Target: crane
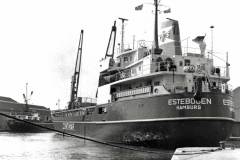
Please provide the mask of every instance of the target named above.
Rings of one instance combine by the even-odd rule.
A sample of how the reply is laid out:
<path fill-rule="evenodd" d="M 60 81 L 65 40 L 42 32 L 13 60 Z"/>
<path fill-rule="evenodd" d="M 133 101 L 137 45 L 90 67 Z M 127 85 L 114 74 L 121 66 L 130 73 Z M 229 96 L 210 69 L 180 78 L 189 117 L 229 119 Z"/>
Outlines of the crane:
<path fill-rule="evenodd" d="M 77 101 L 78 95 L 77 97 L 79 82 L 80 73 L 81 63 L 82 52 L 83 38 L 83 30 L 81 30 L 79 42 L 77 53 L 77 57 L 76 60 L 74 73 L 72 77 L 71 86 L 71 92 L 70 101 L 68 105 L 68 109 L 72 109 L 76 108 L 76 106 L 74 102 Z"/>

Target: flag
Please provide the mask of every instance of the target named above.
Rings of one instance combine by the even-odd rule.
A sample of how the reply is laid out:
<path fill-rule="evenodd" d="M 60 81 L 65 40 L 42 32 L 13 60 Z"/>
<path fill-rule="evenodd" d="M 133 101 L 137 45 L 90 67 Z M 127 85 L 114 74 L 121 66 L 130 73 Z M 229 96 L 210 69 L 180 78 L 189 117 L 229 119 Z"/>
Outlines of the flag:
<path fill-rule="evenodd" d="M 143 8 L 143 4 L 140 5 L 136 7 L 135 8 L 136 11 L 144 9 Z"/>
<path fill-rule="evenodd" d="M 160 42 L 161 44 L 166 43 L 172 42 L 174 38 L 173 37 L 173 26 L 168 26 L 170 27 L 165 27 L 159 30 L 159 34 Z"/>
<path fill-rule="evenodd" d="M 163 11 L 163 13 L 171 13 L 171 8 L 168 9 Z"/>

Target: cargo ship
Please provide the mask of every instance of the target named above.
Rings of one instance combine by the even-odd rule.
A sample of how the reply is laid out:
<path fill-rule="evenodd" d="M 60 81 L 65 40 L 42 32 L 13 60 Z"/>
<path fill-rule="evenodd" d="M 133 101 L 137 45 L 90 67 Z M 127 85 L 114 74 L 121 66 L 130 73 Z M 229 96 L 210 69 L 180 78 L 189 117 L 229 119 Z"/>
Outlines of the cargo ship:
<path fill-rule="evenodd" d="M 167 18 L 158 25 L 159 2 L 154 0 L 154 32 L 153 41 L 138 40 L 136 48 L 130 48 L 126 49 L 124 46 L 124 18 L 119 18 L 122 22 L 122 29 L 121 50 L 119 54 L 115 56 L 116 24 L 116 20 L 112 28 L 105 56 L 100 63 L 100 69 L 99 82 L 97 90 L 96 99 L 86 98 L 77 96 L 79 82 L 82 50 L 83 32 L 81 32 L 74 74 L 72 78 L 71 96 L 68 109 L 60 110 L 56 110 L 52 112 L 53 121 L 56 129 L 106 142 L 124 144 L 149 146 L 167 148 L 172 147 L 195 146 L 218 146 L 218 142 L 227 138 L 231 135 L 234 115 L 232 96 L 228 81 L 230 80 L 229 71 L 229 64 L 227 60 L 222 67 L 214 66 L 214 54 L 213 50 L 207 51 L 206 44 L 204 40 L 205 36 L 197 36 L 193 41 L 199 44 L 199 49 L 193 51 L 188 48 L 184 51 L 181 44 L 179 25 L 178 21 L 173 19 Z M 141 5 L 134 9 L 139 10 L 143 7 Z M 164 13 L 170 10 L 160 11 Z"/>

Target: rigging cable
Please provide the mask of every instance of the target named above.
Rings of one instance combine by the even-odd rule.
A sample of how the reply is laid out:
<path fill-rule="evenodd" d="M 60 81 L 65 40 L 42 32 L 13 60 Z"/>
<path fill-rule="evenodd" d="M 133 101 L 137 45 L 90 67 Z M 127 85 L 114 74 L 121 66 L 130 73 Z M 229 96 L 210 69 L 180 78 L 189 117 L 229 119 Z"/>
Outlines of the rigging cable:
<path fill-rule="evenodd" d="M 0 115 L 8 118 L 23 122 L 34 126 L 42 128 L 48 130 L 53 131 L 57 133 L 62 133 L 60 134 L 66 135 L 72 137 L 81 139 L 86 140 L 100 144 L 114 147 L 128 150 L 140 152 L 152 153 L 156 154 L 169 155 L 173 155 L 173 153 L 162 153 L 154 151 L 150 151 L 146 150 L 133 148 L 129 147 L 122 146 L 111 143 L 106 142 L 82 136 L 69 133 L 62 131 L 47 127 L 34 123 L 24 120 L 11 116 L 7 114 L 5 114 L 1 112 L 0 111 Z"/>

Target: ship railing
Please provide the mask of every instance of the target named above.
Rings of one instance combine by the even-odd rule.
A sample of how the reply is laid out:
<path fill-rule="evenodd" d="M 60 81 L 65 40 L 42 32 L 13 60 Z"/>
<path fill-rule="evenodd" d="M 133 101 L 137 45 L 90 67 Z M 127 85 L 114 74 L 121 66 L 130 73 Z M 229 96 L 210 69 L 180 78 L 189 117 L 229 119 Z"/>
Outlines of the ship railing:
<path fill-rule="evenodd" d="M 102 81 L 101 79 L 102 85 L 110 83 L 124 79 L 135 77 L 147 74 L 159 72 L 166 73 L 170 73 L 175 74 L 173 73 L 183 72 L 183 70 L 179 70 L 177 66 L 172 62 L 166 61 L 162 61 L 160 62 L 152 62 L 151 64 L 145 65 L 141 65 L 141 71 L 138 71 L 138 68 L 132 69 L 126 69 L 118 72 L 118 73 L 108 76 L 104 77 Z M 219 76 L 219 78 L 223 78 L 224 77 L 228 78 L 227 70 L 226 67 L 218 66 L 219 67 L 215 67 L 215 68 L 211 73 L 211 75 Z M 218 68 L 217 70 L 219 70 L 219 75 L 216 71 L 216 68 Z M 194 71 L 192 72 L 198 72 L 196 71 L 198 70 Z M 135 70 L 134 72 L 132 71 Z"/>
<path fill-rule="evenodd" d="M 138 40 L 137 43 L 137 48 L 152 48 L 153 44 L 153 41 L 142 40 Z"/>
<path fill-rule="evenodd" d="M 96 106 L 90 106 L 86 107 L 83 107 L 69 110 L 65 109 L 66 110 L 60 110 L 52 111 L 52 115 L 57 118 L 58 117 L 76 117 L 83 116 L 87 114 L 91 114 L 95 110 Z"/>
<path fill-rule="evenodd" d="M 133 96 L 143 94 L 147 94 L 152 92 L 152 87 L 150 86 L 146 86 L 144 87 L 138 88 L 126 90 L 122 91 L 116 92 L 116 98 L 119 98 Z"/>
<path fill-rule="evenodd" d="M 201 55 L 201 51 L 199 47 L 195 48 L 197 47 L 191 47 L 192 45 L 190 47 L 188 43 L 186 44 L 177 46 L 175 45 L 174 47 L 176 51 L 182 51 L 182 55 L 185 56 L 189 55 L 194 56 L 192 55 L 197 56 L 203 55 Z M 142 40 L 138 40 L 138 41 L 133 43 L 132 46 L 132 48 L 130 44 L 126 44 L 125 43 L 124 48 L 129 48 L 127 49 L 131 50 L 130 48 L 134 49 L 135 43 L 137 43 L 137 48 L 147 48 L 151 50 L 153 45 L 153 41 Z M 204 57 L 209 59 L 213 59 L 214 55 L 216 52 L 209 49 L 205 49 L 204 56 Z M 189 37 L 185 39 L 180 42 L 180 44 L 184 41 L 188 39 L 189 39 Z M 117 52 L 120 52 L 120 48 L 119 51 Z M 161 46 L 160 47 L 161 49 Z"/>
<path fill-rule="evenodd" d="M 157 72 L 167 72 L 178 71 L 176 70 L 178 69 L 173 67 L 173 63 L 168 61 L 163 61 L 159 62 L 152 62 L 151 64 L 138 66 L 139 67 L 142 69 L 140 71 L 139 68 L 130 68 L 123 70 L 122 70 L 117 73 L 111 75 L 100 77 L 100 86 L 103 85 L 107 84 L 124 79 L 138 76 L 152 73 Z"/>
<path fill-rule="evenodd" d="M 88 97 L 81 97 L 81 102 L 84 103 L 89 103 L 94 104 L 98 101 L 94 98 Z"/>
<path fill-rule="evenodd" d="M 53 112 L 52 115 L 55 117 L 67 117 L 76 116 L 80 116 L 85 114 L 85 109 L 83 109 L 77 108 L 79 109 L 69 110 L 65 110 Z"/>
<path fill-rule="evenodd" d="M 174 45 L 175 51 L 182 51 L 182 55 L 185 56 L 190 55 L 199 56 L 201 55 L 201 51 L 199 47 L 198 48 L 194 47 L 180 45 L 178 46 Z M 151 50 L 153 45 L 153 41 L 139 40 L 137 42 L 137 47 L 140 48 L 147 48 Z M 212 53 L 212 51 L 208 49 L 206 49 L 204 53 L 204 57 L 210 59 L 212 59 L 213 58 Z M 172 45 L 171 47 L 173 47 Z M 160 47 L 161 49 L 161 46 Z"/>
<path fill-rule="evenodd" d="M 170 92 L 173 93 L 181 93 L 186 92 L 186 84 L 183 82 L 165 82 L 167 83 L 161 84 L 154 86 L 151 85 L 137 88 L 131 89 L 120 91 L 115 93 L 114 97 L 117 98 L 121 98 L 133 96 L 144 95 L 152 95 L 152 94 L 156 95 L 156 94 L 154 90 L 160 86 L 164 86 L 162 87 L 166 90 L 164 92 L 160 92 L 157 94 L 165 94 Z"/>
<path fill-rule="evenodd" d="M 199 56 L 206 58 L 211 59 L 213 58 L 211 50 L 207 49 L 205 51 L 202 55 L 201 52 L 199 48 L 189 47 L 185 47 L 183 46 L 181 47 L 182 49 L 183 56 L 196 56 L 201 57 Z"/>
<path fill-rule="evenodd" d="M 139 41 L 134 41 L 131 45 L 130 43 L 124 44 L 124 52 L 129 51 L 127 50 L 132 50 L 136 48 L 145 48 L 152 49 L 153 41 L 141 40 L 137 40 Z M 121 49 L 122 48 L 118 47 L 115 49 L 116 53 L 121 54 Z"/>

